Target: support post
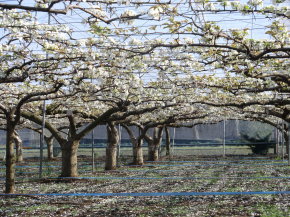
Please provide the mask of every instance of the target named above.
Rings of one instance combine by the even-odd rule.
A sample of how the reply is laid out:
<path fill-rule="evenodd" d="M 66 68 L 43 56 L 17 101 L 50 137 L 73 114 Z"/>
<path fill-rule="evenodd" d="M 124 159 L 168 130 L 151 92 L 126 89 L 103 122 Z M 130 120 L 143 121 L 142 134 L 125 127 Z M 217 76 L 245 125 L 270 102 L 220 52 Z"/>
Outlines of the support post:
<path fill-rule="evenodd" d="M 92 173 L 96 172 L 95 171 L 95 161 L 94 146 L 94 129 L 92 130 L 91 139 L 92 139 L 91 148 L 92 162 Z"/>
<path fill-rule="evenodd" d="M 44 138 L 45 121 L 46 106 L 46 102 L 44 99 L 43 104 L 42 113 L 43 111 L 42 118 L 42 126 L 40 142 L 40 161 L 39 174 L 39 178 L 42 178 L 43 162 L 43 154 Z M 48 26 L 50 23 L 50 13 L 48 13 Z M 46 53 L 46 58 L 48 58 L 48 53 Z"/>
<path fill-rule="evenodd" d="M 277 133 L 277 140 L 278 152 L 278 156 L 280 156 L 280 131 L 278 128 Z"/>
<path fill-rule="evenodd" d="M 174 151 L 175 141 L 176 130 L 174 126 L 173 130 L 173 134 L 172 143 L 172 157 L 174 155 Z"/>
<path fill-rule="evenodd" d="M 43 102 L 43 106 L 42 111 L 43 112 L 42 117 L 42 127 L 40 141 L 40 161 L 39 174 L 39 178 L 42 178 L 43 164 L 43 151 L 44 141 L 44 137 L 45 121 L 46 105 L 45 99 Z"/>
<path fill-rule="evenodd" d="M 118 128 L 119 132 L 119 140 L 117 150 L 117 167 L 121 166 L 120 165 L 120 151 L 121 145 L 122 133 L 121 135 L 122 128 L 120 124 L 119 125 L 119 130 Z"/>
<path fill-rule="evenodd" d="M 226 157 L 226 143 L 225 145 L 226 141 L 226 119 L 224 119 L 223 124 L 223 157 Z"/>
<path fill-rule="evenodd" d="M 290 122 L 288 122 L 288 151 L 289 149 L 288 156 L 288 164 L 290 167 Z"/>
<path fill-rule="evenodd" d="M 284 161 L 284 154 L 285 156 L 284 149 L 285 148 L 284 145 L 285 141 L 284 143 L 285 139 L 284 141 L 284 130 L 285 130 L 283 122 L 282 123 L 282 127 L 281 138 L 281 142 L 282 154 L 282 158 Z"/>
<path fill-rule="evenodd" d="M 7 161 L 6 160 L 6 149 L 4 152 L 3 158 L 3 162 Z"/>
<path fill-rule="evenodd" d="M 276 145 L 275 143 L 274 155 L 275 153 L 278 157 L 279 155 L 279 149 L 278 136 L 279 138 L 278 130 L 279 132 L 278 128 L 276 128 L 275 133 L 275 141 Z"/>

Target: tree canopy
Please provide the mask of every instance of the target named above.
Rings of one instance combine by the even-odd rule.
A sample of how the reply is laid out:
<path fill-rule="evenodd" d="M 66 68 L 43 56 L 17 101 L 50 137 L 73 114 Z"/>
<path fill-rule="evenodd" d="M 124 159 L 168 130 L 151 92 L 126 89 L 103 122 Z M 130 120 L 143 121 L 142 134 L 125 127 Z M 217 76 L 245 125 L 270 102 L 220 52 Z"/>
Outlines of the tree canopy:
<path fill-rule="evenodd" d="M 247 1 L 207 0 L 160 1 L 156 0 L 117 1 L 73 0 L 68 1 L 50 0 L 36 0 L 34 1 L 12 1 L 0 4 L 0 117 L 6 121 L 8 158 L 13 166 L 13 134 L 22 117 L 41 125 L 42 101 L 46 100 L 47 105 L 45 126 L 65 150 L 78 147 L 78 141 L 99 124 L 109 124 L 110 132 L 114 132 L 114 124 L 133 124 L 147 128 L 188 123 L 200 123 L 217 122 L 226 119 L 248 119 L 274 123 L 279 120 L 290 121 L 289 88 L 290 81 L 289 66 L 290 55 L 289 26 L 290 10 L 286 1 L 269 1 L 251 0 Z M 59 126 L 66 126 L 70 133 L 65 139 L 62 135 Z M 13 192 L 13 187 L 6 191 Z"/>

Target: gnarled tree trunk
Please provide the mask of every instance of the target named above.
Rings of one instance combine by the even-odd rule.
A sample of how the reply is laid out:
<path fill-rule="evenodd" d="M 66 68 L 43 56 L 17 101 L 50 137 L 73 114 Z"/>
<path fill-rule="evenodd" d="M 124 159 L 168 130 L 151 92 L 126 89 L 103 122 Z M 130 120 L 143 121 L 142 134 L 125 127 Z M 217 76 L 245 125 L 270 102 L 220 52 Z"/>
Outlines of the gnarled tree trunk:
<path fill-rule="evenodd" d="M 72 141 L 66 141 L 65 143 L 61 144 L 62 158 L 62 169 L 60 177 L 78 177 L 78 170 L 77 163 L 78 165 L 77 158 L 77 152 L 79 145 L 79 140 L 74 140 Z"/>
<path fill-rule="evenodd" d="M 166 156 L 171 156 L 171 146 L 170 133 L 168 127 L 165 127 L 166 140 L 165 144 L 166 148 Z"/>
<path fill-rule="evenodd" d="M 126 130 L 130 138 L 132 144 L 133 152 L 133 160 L 132 164 L 135 165 L 142 165 L 144 164 L 143 151 L 143 140 L 139 134 L 138 138 L 135 137 L 132 130 L 126 125 L 122 125 Z"/>
<path fill-rule="evenodd" d="M 14 135 L 14 141 L 16 148 L 16 162 L 22 162 L 23 160 L 23 153 L 22 140 L 17 132 L 15 130 Z"/>
<path fill-rule="evenodd" d="M 107 127 L 107 131 L 108 141 L 106 151 L 106 155 L 105 170 L 112 170 L 116 169 L 117 165 L 117 147 L 119 140 L 119 136 L 118 131 L 115 125 L 111 123 L 109 123 Z"/>
<path fill-rule="evenodd" d="M 162 140 L 163 127 L 155 127 L 154 130 L 153 134 L 153 138 L 151 138 L 147 136 L 145 137 L 147 141 L 148 145 L 148 160 L 151 161 L 158 161 L 159 159 L 159 150 L 160 144 Z"/>
<path fill-rule="evenodd" d="M 159 153 L 158 151 L 159 147 L 155 146 L 158 145 L 153 143 L 155 142 L 151 141 L 149 142 L 148 143 L 148 161 L 158 161 L 159 157 Z"/>
<path fill-rule="evenodd" d="M 135 144 L 133 142 L 133 160 L 132 164 L 135 165 L 142 165 L 144 164 L 143 151 L 142 145 L 143 143 L 143 139 L 139 139 Z"/>
<path fill-rule="evenodd" d="M 14 137 L 15 125 L 14 125 L 12 120 L 11 117 L 7 117 L 7 125 L 6 130 L 7 128 L 6 135 L 6 178 L 5 189 L 5 193 L 14 193 L 15 191 L 15 167 L 16 157 L 14 151 Z"/>
<path fill-rule="evenodd" d="M 289 137 L 287 134 L 285 137 L 286 151 L 287 155 L 289 155 Z"/>
<path fill-rule="evenodd" d="M 48 160 L 52 160 L 54 158 L 53 153 L 53 137 L 51 136 L 52 137 L 47 137 L 45 136 L 44 138 L 46 142 L 47 146 L 47 156 Z"/>

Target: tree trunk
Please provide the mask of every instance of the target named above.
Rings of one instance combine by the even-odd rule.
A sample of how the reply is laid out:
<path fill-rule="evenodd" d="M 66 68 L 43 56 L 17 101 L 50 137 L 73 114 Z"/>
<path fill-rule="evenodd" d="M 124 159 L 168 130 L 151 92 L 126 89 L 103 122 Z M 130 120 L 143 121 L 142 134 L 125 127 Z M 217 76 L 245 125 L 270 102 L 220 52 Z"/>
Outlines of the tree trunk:
<path fill-rule="evenodd" d="M 159 159 L 159 145 L 156 143 L 151 142 L 149 143 L 148 144 L 148 161 L 158 161 Z"/>
<path fill-rule="evenodd" d="M 147 139 L 148 147 L 148 160 L 151 161 L 158 161 L 159 159 L 159 149 L 162 138 L 163 127 L 155 127 L 154 130 L 153 135 L 153 139 Z"/>
<path fill-rule="evenodd" d="M 170 134 L 168 127 L 165 127 L 166 141 L 166 156 L 171 156 L 171 146 L 170 143 L 171 145 Z"/>
<path fill-rule="evenodd" d="M 60 177 L 78 177 L 77 155 L 77 151 L 79 146 L 79 140 L 75 140 L 73 141 L 67 141 L 66 143 L 62 144 L 61 143 L 62 159 L 62 169 Z"/>
<path fill-rule="evenodd" d="M 133 160 L 132 164 L 135 165 L 142 165 L 144 164 L 143 153 L 143 147 L 142 149 L 143 140 L 141 139 L 134 144 L 133 145 Z"/>
<path fill-rule="evenodd" d="M 5 193 L 14 193 L 15 191 L 15 165 L 16 159 L 14 151 L 14 134 L 15 126 L 13 126 L 13 124 L 11 120 L 7 120 L 7 124 L 6 141 L 6 178 L 5 189 Z"/>
<path fill-rule="evenodd" d="M 287 134 L 285 137 L 286 151 L 287 155 L 289 155 L 289 139 Z"/>
<path fill-rule="evenodd" d="M 107 132 L 108 140 L 106 151 L 106 155 L 105 170 L 115 170 L 117 166 L 117 148 L 119 140 L 118 130 L 117 130 L 116 126 L 112 124 L 108 124 L 107 128 Z"/>
<path fill-rule="evenodd" d="M 277 137 L 278 133 L 276 128 L 275 131 L 275 141 L 274 154 L 277 155 L 278 155 L 278 148 Z"/>
<path fill-rule="evenodd" d="M 126 125 L 123 125 L 123 126 L 127 131 L 131 141 L 133 149 L 133 160 L 132 164 L 135 165 L 142 165 L 144 164 L 143 151 L 143 147 L 142 149 L 143 144 L 143 140 L 139 134 L 138 138 L 135 137 L 132 130 Z"/>
<path fill-rule="evenodd" d="M 16 148 L 16 162 L 22 162 L 23 160 L 23 151 L 22 147 L 23 147 L 22 145 L 22 143 L 23 145 L 22 140 L 17 132 L 14 132 L 14 140 Z"/>
<path fill-rule="evenodd" d="M 54 158 L 53 153 L 53 137 L 44 137 L 45 140 L 47 145 L 47 156 L 48 160 L 52 160 Z"/>

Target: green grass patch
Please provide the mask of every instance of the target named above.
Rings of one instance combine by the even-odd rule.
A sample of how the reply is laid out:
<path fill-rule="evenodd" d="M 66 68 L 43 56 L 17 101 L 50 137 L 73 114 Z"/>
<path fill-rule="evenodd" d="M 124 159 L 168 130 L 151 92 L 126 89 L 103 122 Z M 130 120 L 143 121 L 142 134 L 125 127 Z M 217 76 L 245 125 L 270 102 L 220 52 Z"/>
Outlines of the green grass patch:
<path fill-rule="evenodd" d="M 261 217 L 283 217 L 290 216 L 290 212 L 288 208 L 288 210 L 282 210 L 276 206 L 274 205 L 265 204 L 261 204 L 256 207 L 259 212 L 261 213 Z"/>

